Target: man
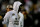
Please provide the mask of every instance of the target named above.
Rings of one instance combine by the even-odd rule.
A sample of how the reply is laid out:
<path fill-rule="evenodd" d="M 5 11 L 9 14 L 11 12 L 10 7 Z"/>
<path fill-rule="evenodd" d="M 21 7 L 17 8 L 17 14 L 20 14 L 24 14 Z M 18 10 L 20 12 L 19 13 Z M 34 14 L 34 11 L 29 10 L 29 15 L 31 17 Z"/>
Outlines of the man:
<path fill-rule="evenodd" d="M 13 10 L 12 5 L 7 5 L 6 12 L 8 12 L 12 10 Z M 4 27 L 7 27 L 8 26 L 8 22 L 7 24 L 4 24 Z"/>
<path fill-rule="evenodd" d="M 22 3 L 18 1 L 16 1 L 15 3 L 14 1 L 13 8 L 15 10 L 8 11 L 4 17 L 4 21 L 1 23 L 6 24 L 7 24 L 9 20 L 9 22 L 8 27 L 20 27 L 20 23 L 18 22 L 22 22 L 23 18 L 23 14 L 19 12 L 20 20 L 18 16 L 18 11 L 19 7 Z"/>

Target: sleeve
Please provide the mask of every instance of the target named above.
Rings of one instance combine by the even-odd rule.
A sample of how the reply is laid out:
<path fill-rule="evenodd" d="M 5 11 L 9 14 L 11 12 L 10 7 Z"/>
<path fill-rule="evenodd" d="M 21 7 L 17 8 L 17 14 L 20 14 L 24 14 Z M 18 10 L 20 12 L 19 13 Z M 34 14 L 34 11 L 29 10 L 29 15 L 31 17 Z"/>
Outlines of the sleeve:
<path fill-rule="evenodd" d="M 7 12 L 5 16 L 4 16 L 2 24 L 6 24 L 7 23 L 10 16 L 9 12 L 8 14 Z"/>
<path fill-rule="evenodd" d="M 19 22 L 21 27 L 25 26 L 24 25 L 24 16 L 21 12 L 20 17 L 20 21 Z"/>

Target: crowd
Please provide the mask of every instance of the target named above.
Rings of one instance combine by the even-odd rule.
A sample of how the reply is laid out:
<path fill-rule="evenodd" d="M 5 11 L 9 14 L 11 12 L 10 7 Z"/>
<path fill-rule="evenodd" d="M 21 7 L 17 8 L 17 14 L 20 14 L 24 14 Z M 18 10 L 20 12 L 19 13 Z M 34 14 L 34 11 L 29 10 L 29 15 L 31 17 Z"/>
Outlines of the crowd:
<path fill-rule="evenodd" d="M 24 4 L 23 5 L 22 10 L 23 8 L 22 12 L 24 16 L 24 27 L 40 27 L 40 0 L 26 0 L 22 1 L 24 0 L 19 0 L 20 1 Z M 4 1 L 0 0 L 1 1 L 0 4 L 0 27 L 4 26 L 3 25 L 2 23 L 3 19 L 3 16 L 4 18 L 6 11 L 7 13 L 6 9 L 7 5 L 12 5 L 13 7 L 13 2 L 16 1 L 18 0 L 16 0 L 12 1 L 14 0 L 2 0 Z"/>

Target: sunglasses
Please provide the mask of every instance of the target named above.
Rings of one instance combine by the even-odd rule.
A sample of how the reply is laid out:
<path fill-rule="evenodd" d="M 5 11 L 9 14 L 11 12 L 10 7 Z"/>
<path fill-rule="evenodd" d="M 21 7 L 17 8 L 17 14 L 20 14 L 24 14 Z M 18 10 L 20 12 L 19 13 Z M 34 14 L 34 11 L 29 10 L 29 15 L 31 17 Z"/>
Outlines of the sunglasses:
<path fill-rule="evenodd" d="M 10 8 L 8 9 L 12 9 L 14 8 Z"/>

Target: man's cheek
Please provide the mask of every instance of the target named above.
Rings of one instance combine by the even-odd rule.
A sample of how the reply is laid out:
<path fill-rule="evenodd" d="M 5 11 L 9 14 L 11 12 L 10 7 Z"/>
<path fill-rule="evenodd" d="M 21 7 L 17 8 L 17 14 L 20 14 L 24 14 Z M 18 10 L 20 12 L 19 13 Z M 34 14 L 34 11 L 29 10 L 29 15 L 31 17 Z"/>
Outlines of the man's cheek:
<path fill-rule="evenodd" d="M 25 12 L 21 12 L 24 14 L 25 14 Z"/>

